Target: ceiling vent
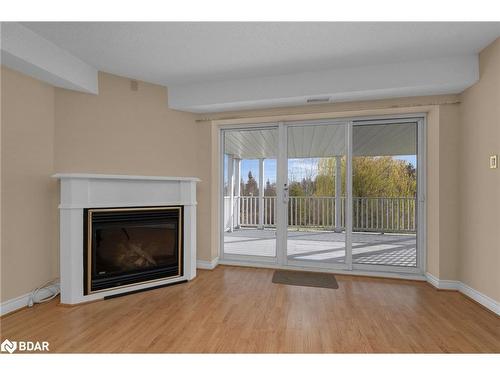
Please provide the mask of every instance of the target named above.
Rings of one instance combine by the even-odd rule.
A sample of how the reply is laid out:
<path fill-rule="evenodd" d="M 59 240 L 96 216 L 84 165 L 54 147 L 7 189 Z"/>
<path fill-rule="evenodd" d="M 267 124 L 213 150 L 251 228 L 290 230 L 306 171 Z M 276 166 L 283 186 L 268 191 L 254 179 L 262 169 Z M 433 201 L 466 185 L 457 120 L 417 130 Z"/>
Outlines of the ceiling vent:
<path fill-rule="evenodd" d="M 326 103 L 330 102 L 331 97 L 316 97 L 314 98 L 309 98 L 307 99 L 307 103 L 311 103 L 315 104 Z"/>

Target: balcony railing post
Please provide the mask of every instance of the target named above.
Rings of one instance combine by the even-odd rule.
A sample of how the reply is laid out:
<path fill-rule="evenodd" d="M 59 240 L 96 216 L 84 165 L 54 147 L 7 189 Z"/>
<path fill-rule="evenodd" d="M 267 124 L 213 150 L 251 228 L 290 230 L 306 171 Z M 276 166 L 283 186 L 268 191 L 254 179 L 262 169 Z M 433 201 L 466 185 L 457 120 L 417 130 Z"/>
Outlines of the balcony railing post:
<path fill-rule="evenodd" d="M 260 159 L 259 160 L 259 193 L 258 214 L 258 224 L 259 228 L 263 229 L 264 227 L 264 172 L 264 159 L 262 158 Z"/>
<path fill-rule="evenodd" d="M 353 220 L 353 230 L 358 231 L 395 232 L 416 232 L 416 198 L 368 197 L 353 197 L 353 206 L 352 210 Z M 345 220 L 345 197 L 340 198 L 338 206 L 335 197 L 300 196 L 302 197 L 290 197 L 287 215 L 287 225 L 295 227 L 318 227 L 330 230 L 336 230 L 336 221 L 339 221 L 341 229 L 343 229 Z M 276 197 L 244 196 L 235 196 L 234 205 L 238 207 L 235 211 L 239 213 L 239 225 L 258 227 L 276 225 Z M 231 196 L 226 196 L 224 201 L 227 208 L 227 215 L 230 215 Z M 335 211 L 340 207 L 340 218 L 337 219 Z M 228 227 L 232 224 L 227 217 Z"/>
<path fill-rule="evenodd" d="M 341 196 L 342 192 L 341 179 L 341 157 L 336 155 L 335 160 L 335 232 L 342 232 L 341 215 Z"/>
<path fill-rule="evenodd" d="M 235 203 L 234 226 L 238 229 L 241 225 L 241 182 L 240 184 L 241 178 L 241 159 L 237 158 L 239 159 L 234 159 L 234 189 Z"/>
<path fill-rule="evenodd" d="M 229 184 L 228 188 L 229 190 L 230 204 L 229 215 L 230 215 L 229 220 L 229 231 L 232 232 L 234 228 L 234 159 L 232 155 L 228 155 L 228 176 Z"/>

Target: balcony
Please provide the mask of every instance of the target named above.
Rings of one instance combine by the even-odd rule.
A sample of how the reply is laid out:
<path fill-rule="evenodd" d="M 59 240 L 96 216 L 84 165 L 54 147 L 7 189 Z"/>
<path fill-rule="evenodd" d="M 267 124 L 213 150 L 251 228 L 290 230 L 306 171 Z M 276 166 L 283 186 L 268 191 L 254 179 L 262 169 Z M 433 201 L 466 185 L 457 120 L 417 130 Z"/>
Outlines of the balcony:
<path fill-rule="evenodd" d="M 326 263 L 351 263 L 346 258 L 346 218 L 352 218 L 352 230 L 349 251 L 353 264 L 417 267 L 417 221 L 418 151 L 418 120 L 409 118 L 401 119 L 368 121 L 360 120 L 351 124 L 329 120 L 314 122 L 284 124 L 280 127 L 232 129 L 223 131 L 222 189 L 224 193 L 224 255 L 240 255 L 235 260 L 247 260 L 249 256 L 261 256 L 250 260 L 266 261 L 263 257 L 277 257 L 276 245 L 281 232 L 277 230 L 277 196 L 289 192 L 286 223 L 286 256 L 291 264 L 309 266 L 322 266 Z M 346 213 L 346 191 L 352 192 L 352 212 Z M 399 271 L 414 272 L 407 268 Z M 376 268 L 365 266 L 359 268 Z"/>
<path fill-rule="evenodd" d="M 405 197 L 353 197 L 353 228 L 352 243 L 354 263 L 410 267 L 416 267 L 416 199 Z M 288 202 L 288 233 L 287 254 L 289 260 L 343 263 L 345 259 L 345 197 L 291 196 Z M 276 218 L 276 196 L 235 196 L 233 198 L 234 216 L 230 215 L 230 197 L 225 197 L 224 229 L 224 250 L 227 254 L 260 256 L 269 257 L 275 256 Z"/>

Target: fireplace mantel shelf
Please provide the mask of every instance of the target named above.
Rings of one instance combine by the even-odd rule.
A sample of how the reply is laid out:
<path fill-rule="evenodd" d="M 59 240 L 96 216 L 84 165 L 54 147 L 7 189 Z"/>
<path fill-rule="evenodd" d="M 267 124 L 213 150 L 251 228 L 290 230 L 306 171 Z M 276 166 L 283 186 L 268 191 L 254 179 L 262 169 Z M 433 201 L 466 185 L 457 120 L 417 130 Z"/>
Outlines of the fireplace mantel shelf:
<path fill-rule="evenodd" d="M 142 180 L 165 181 L 187 181 L 200 182 L 201 180 L 195 177 L 182 177 L 160 176 L 154 176 L 132 175 L 108 174 L 101 174 L 79 173 L 57 173 L 52 176 L 53 178 L 62 179 L 107 179 L 130 180 Z"/>

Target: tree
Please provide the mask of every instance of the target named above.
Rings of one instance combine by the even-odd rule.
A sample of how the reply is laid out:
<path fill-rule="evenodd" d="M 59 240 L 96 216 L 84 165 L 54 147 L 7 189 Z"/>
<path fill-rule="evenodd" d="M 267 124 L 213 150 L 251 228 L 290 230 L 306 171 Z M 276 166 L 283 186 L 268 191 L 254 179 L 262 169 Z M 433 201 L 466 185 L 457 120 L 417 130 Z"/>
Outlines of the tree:
<path fill-rule="evenodd" d="M 295 182 L 291 182 L 289 188 L 289 196 L 305 196 L 304 191 L 300 183 L 293 181 Z"/>
<path fill-rule="evenodd" d="M 416 170 L 413 165 L 403 160 L 399 160 L 389 156 L 376 157 L 364 156 L 353 157 L 353 190 L 352 188 L 353 197 L 415 197 L 417 184 L 416 177 Z M 331 158 L 320 159 L 318 166 L 318 174 L 316 178 L 316 189 L 314 195 L 321 196 L 335 196 L 335 185 L 334 176 L 335 160 Z M 342 192 L 345 196 L 345 158 L 343 158 L 341 167 L 342 173 Z"/>
<path fill-rule="evenodd" d="M 398 160 L 388 156 L 382 157 L 359 157 L 353 158 L 353 196 L 364 197 L 416 197 L 416 179 L 415 168 L 408 163 L 402 160 Z"/>
<path fill-rule="evenodd" d="M 276 185 L 275 183 L 271 184 L 269 179 L 268 178 L 264 191 L 264 196 L 276 196 Z"/>
<path fill-rule="evenodd" d="M 252 195 L 257 196 L 259 192 L 259 190 L 257 182 L 253 176 L 252 172 L 250 171 L 249 170 L 248 176 L 248 180 L 244 188 L 244 196 L 248 196 Z"/>
<path fill-rule="evenodd" d="M 240 195 L 245 196 L 245 184 L 243 178 L 241 178 L 240 181 Z"/>

